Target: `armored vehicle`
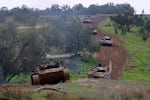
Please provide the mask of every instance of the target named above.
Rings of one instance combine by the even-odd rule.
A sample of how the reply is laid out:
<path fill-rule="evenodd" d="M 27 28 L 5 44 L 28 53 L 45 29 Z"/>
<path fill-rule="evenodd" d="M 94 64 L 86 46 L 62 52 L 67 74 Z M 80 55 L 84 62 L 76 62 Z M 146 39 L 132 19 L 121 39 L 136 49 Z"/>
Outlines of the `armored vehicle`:
<path fill-rule="evenodd" d="M 87 23 L 88 24 L 92 23 L 92 18 L 90 16 L 86 16 L 83 20 L 83 23 Z"/>
<path fill-rule="evenodd" d="M 105 46 L 112 46 L 113 45 L 113 41 L 111 37 L 112 36 L 102 36 L 104 37 L 100 38 L 100 45 Z"/>
<path fill-rule="evenodd" d="M 59 68 L 59 64 L 57 62 L 53 62 L 55 63 L 51 63 L 42 65 L 37 65 L 37 66 L 33 72 L 32 71 L 31 77 L 31 81 L 32 85 L 37 85 L 52 84 L 56 84 L 60 82 L 65 82 L 70 80 L 70 72 L 68 68 L 60 67 Z"/>
<path fill-rule="evenodd" d="M 102 64 L 98 64 L 95 68 L 91 70 L 92 71 L 88 73 L 88 78 L 101 78 L 110 79 L 111 77 L 112 65 L 110 61 L 109 66 L 103 64 L 102 66 Z"/>

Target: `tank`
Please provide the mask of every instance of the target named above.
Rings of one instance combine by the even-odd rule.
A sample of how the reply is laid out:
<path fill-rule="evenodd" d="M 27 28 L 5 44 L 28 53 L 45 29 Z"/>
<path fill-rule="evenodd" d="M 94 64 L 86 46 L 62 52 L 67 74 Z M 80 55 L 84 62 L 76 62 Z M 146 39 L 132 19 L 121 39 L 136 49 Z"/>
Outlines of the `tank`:
<path fill-rule="evenodd" d="M 90 16 L 86 16 L 83 20 L 83 23 L 88 23 L 86 24 L 90 23 L 88 24 L 92 23 L 92 18 Z"/>
<path fill-rule="evenodd" d="M 57 63 L 53 65 L 50 64 L 46 65 L 38 65 L 34 71 L 32 72 L 31 77 L 31 81 L 32 85 L 37 85 L 52 84 L 56 84 L 60 82 L 66 82 L 70 80 L 70 72 L 68 68 L 60 67 L 59 67 Z M 45 66 L 47 67 L 42 67 Z"/>
<path fill-rule="evenodd" d="M 95 29 L 92 31 L 93 35 L 97 35 L 97 29 Z"/>
<path fill-rule="evenodd" d="M 108 66 L 104 64 L 102 65 L 103 64 L 98 64 L 95 68 L 91 70 L 92 71 L 88 73 L 88 78 L 98 78 L 111 79 L 111 75 L 112 67 L 111 60 L 109 63 L 109 66 Z"/>
<path fill-rule="evenodd" d="M 112 46 L 113 45 L 113 41 L 111 37 L 112 36 L 102 36 L 104 37 L 100 38 L 100 45 L 105 46 Z"/>

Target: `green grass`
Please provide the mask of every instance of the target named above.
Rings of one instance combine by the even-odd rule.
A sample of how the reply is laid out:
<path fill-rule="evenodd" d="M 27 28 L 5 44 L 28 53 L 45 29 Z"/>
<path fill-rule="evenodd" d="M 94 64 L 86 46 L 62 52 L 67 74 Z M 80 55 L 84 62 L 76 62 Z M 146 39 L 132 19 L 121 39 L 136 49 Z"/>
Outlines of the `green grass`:
<path fill-rule="evenodd" d="M 31 74 L 24 74 L 22 73 L 12 78 L 11 83 L 20 84 L 27 84 L 25 83 L 29 84 L 31 83 L 30 80 L 31 82 L 30 75 Z"/>
<path fill-rule="evenodd" d="M 150 39 L 149 39 L 145 42 L 143 41 L 141 36 L 137 33 L 138 29 L 139 28 L 134 27 L 133 29 L 134 33 L 128 33 L 125 35 L 119 35 L 121 34 L 119 30 L 119 33 L 115 34 L 114 31 L 112 24 L 113 23 L 109 20 L 111 19 L 107 19 L 98 24 L 98 27 L 106 32 L 110 34 L 114 34 L 118 37 L 122 39 L 124 42 L 124 47 L 128 54 L 127 62 L 126 63 L 124 67 L 124 71 L 121 77 L 121 79 L 128 80 L 141 80 L 150 81 L 150 50 Z M 112 25 L 110 27 L 106 27 L 106 23 L 107 25 L 108 23 Z"/>

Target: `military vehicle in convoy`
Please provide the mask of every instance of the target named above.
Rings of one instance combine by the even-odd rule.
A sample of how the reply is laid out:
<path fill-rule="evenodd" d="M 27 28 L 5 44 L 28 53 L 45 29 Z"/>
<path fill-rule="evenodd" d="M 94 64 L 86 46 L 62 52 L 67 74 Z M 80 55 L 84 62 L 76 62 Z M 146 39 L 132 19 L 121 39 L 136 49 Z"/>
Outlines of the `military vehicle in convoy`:
<path fill-rule="evenodd" d="M 95 29 L 92 31 L 93 35 L 97 35 L 98 31 L 97 33 L 97 29 Z"/>
<path fill-rule="evenodd" d="M 95 68 L 91 70 L 92 71 L 88 73 L 88 78 L 99 78 L 110 79 L 111 77 L 112 66 L 111 62 L 109 62 L 109 66 L 108 66 L 104 64 L 98 64 Z"/>
<path fill-rule="evenodd" d="M 83 19 L 83 23 L 89 24 L 92 23 L 92 17 L 88 16 L 87 16 Z"/>
<path fill-rule="evenodd" d="M 31 77 L 31 81 L 32 85 L 37 85 L 52 84 L 56 84 L 60 82 L 65 82 L 70 80 L 70 73 L 69 69 L 64 67 L 60 67 L 58 62 L 53 62 L 51 63 L 39 65 L 38 64 L 33 72 L 32 71 Z"/>
<path fill-rule="evenodd" d="M 100 45 L 105 46 L 112 46 L 113 45 L 113 41 L 111 37 L 112 36 L 108 36 L 107 35 L 103 36 L 102 38 L 100 38 L 99 42 L 100 40 Z"/>

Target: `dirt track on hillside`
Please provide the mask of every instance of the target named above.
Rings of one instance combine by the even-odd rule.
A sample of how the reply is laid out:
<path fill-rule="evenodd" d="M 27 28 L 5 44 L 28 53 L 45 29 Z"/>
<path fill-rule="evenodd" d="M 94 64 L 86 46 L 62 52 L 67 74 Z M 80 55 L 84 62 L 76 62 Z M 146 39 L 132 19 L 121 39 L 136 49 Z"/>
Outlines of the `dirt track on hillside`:
<path fill-rule="evenodd" d="M 101 46 L 99 52 L 97 54 L 97 62 L 99 63 L 108 64 L 111 59 L 112 63 L 112 79 L 118 79 L 121 75 L 123 71 L 123 67 L 125 63 L 127 54 L 126 53 L 126 52 L 123 47 L 123 43 L 120 39 L 113 35 L 111 35 L 113 40 L 113 44 L 112 48 L 111 46 Z M 96 39 L 94 39 L 96 43 L 99 43 L 99 40 L 102 36 L 107 35 L 109 35 L 105 32 L 104 32 L 101 30 L 97 28 L 98 32 L 98 33 L 94 38 Z M 100 16 L 102 17 L 98 17 L 93 20 L 93 25 L 96 26 L 97 26 L 98 23 L 103 20 L 107 18 L 108 17 Z"/>

